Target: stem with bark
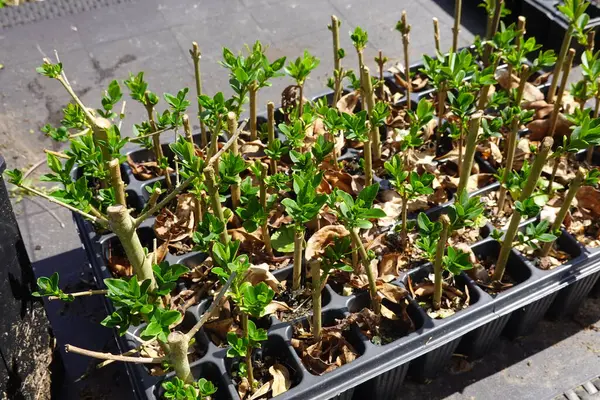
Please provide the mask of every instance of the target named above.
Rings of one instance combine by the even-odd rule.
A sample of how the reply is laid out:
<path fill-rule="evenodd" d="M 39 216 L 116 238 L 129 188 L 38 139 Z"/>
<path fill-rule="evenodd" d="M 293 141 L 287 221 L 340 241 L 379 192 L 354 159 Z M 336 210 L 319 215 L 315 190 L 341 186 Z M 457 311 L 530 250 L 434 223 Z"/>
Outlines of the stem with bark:
<path fill-rule="evenodd" d="M 76 208 L 68 204 L 62 202 L 46 194 L 35 189 L 21 184 L 22 185 L 15 185 L 26 191 L 36 195 L 47 200 L 48 201 L 61 206 L 79 214 L 93 222 L 103 227 L 108 226 L 108 221 L 101 213 L 94 209 L 90 210 L 90 213 L 87 213 Z"/>
<path fill-rule="evenodd" d="M 454 25 L 452 29 L 453 33 L 453 37 L 452 52 L 457 52 L 458 46 L 458 39 L 460 31 L 462 11 L 462 0 L 456 0 L 455 7 L 454 21 Z"/>
<path fill-rule="evenodd" d="M 484 85 L 480 92 L 478 106 L 478 110 L 484 110 L 487 105 L 489 92 L 493 84 L 489 84 L 491 85 Z M 496 70 L 500 61 L 500 56 L 498 56 L 494 61 L 492 74 L 495 78 Z M 487 46 L 492 46 L 489 44 L 487 44 Z M 513 75 L 508 75 L 511 76 Z"/>
<path fill-rule="evenodd" d="M 154 116 L 154 107 L 151 103 L 149 97 L 149 91 L 145 91 L 145 106 L 148 116 L 150 128 L 153 133 L 158 131 L 155 121 Z M 164 157 L 160 140 L 160 136 L 161 135 L 157 134 L 152 136 L 154 155 L 155 153 L 156 162 L 160 165 L 161 161 Z M 168 168 L 167 166 L 161 173 L 165 176 L 165 180 L 168 190 L 172 189 L 172 184 L 171 179 Z"/>
<path fill-rule="evenodd" d="M 556 100 L 551 118 L 550 125 L 549 136 L 553 137 L 555 132 L 564 92 L 568 84 L 568 79 L 572 66 L 573 61 L 575 54 L 575 50 L 570 48 L 567 59 L 565 62 L 562 80 L 556 96 Z M 554 159 L 554 163 L 547 189 L 547 193 L 551 194 L 553 190 L 553 185 L 563 153 L 558 153 Z"/>
<path fill-rule="evenodd" d="M 211 132 L 210 147 L 208 153 L 209 157 L 211 157 L 218 152 L 218 137 L 220 133 L 222 122 L 222 121 L 221 117 L 217 117 L 217 122 L 213 128 Z"/>
<path fill-rule="evenodd" d="M 471 116 L 465 151 L 464 158 L 460 172 L 460 177 L 457 192 L 460 196 L 463 190 L 466 190 L 468 181 L 471 174 L 471 170 L 473 165 L 477 142 L 477 138 L 483 113 L 482 111 L 478 111 Z"/>
<path fill-rule="evenodd" d="M 249 384 L 251 393 L 254 392 L 254 374 L 252 362 L 252 347 L 248 345 L 246 352 L 245 361 L 247 369 L 247 377 Z M 248 315 L 242 312 L 240 315 L 243 334 L 244 338 L 249 339 L 248 322 Z"/>
<path fill-rule="evenodd" d="M 594 118 L 598 118 L 598 117 L 600 113 L 600 91 L 597 92 L 595 96 L 595 101 L 594 114 L 593 112 Z M 589 165 L 593 164 L 592 163 L 593 155 L 595 146 L 591 145 L 593 146 L 588 147 L 586 157 L 586 163 Z"/>
<path fill-rule="evenodd" d="M 402 252 L 406 252 L 407 248 L 408 234 L 407 217 L 408 209 L 408 199 L 405 194 L 402 198 L 402 204 L 401 215 L 402 221 L 401 240 Z"/>
<path fill-rule="evenodd" d="M 518 229 L 521 217 L 520 213 L 515 207 L 509 225 L 504 238 L 496 264 L 492 280 L 500 283 L 505 271 L 510 252 L 513 246 L 513 241 Z M 531 168 L 530 173 L 525 186 L 522 191 L 519 200 L 523 201 L 532 195 L 536 187 L 543 168 L 546 162 L 554 141 L 551 137 L 545 137 L 541 145 L 540 149 Z"/>
<path fill-rule="evenodd" d="M 260 176 L 257 177 L 259 184 L 260 204 L 263 209 L 267 214 L 267 218 L 261 226 L 261 232 L 266 251 L 268 255 L 273 256 L 271 241 L 268 228 L 268 221 L 267 198 L 267 190 L 266 186 L 267 170 L 268 169 L 262 162 L 258 165 L 260 166 Z"/>
<path fill-rule="evenodd" d="M 107 162 L 110 160 L 110 151 L 107 146 L 108 140 L 108 135 L 107 131 L 111 129 L 112 124 L 109 120 L 102 117 L 95 116 L 92 111 L 88 108 L 84 104 L 74 91 L 67 78 L 63 70 L 62 74 L 57 76 L 56 78 L 62 85 L 71 97 L 84 113 L 88 122 L 91 126 L 92 131 L 95 144 L 99 146 L 102 152 L 104 161 Z M 50 64 L 50 61 L 46 58 L 44 58 L 44 63 Z"/>
<path fill-rule="evenodd" d="M 188 336 L 179 331 L 175 331 L 170 333 L 167 339 L 168 341 L 168 345 L 169 359 L 175 371 L 177 377 L 187 383 L 193 383 L 193 375 L 192 375 L 188 357 L 189 341 Z"/>
<path fill-rule="evenodd" d="M 442 229 L 439 240 L 436 247 L 436 253 L 434 263 L 434 282 L 433 305 L 434 310 L 439 310 L 441 306 L 441 302 L 443 289 L 443 257 L 445 252 L 447 239 L 451 222 L 449 218 L 445 213 L 440 217 L 440 221 L 442 224 Z"/>
<path fill-rule="evenodd" d="M 194 64 L 194 68 L 196 88 L 197 97 L 202 96 L 202 84 L 200 68 L 200 63 L 201 53 L 198 46 L 197 42 L 192 42 L 192 49 L 189 51 L 192 58 Z M 200 124 L 201 134 L 201 144 L 202 148 L 206 147 L 208 143 L 206 128 L 203 121 L 201 116 L 203 112 L 203 108 L 199 101 L 198 103 L 198 116 Z"/>
<path fill-rule="evenodd" d="M 72 293 L 68 293 L 69 296 L 75 297 L 79 297 L 97 295 L 106 295 L 108 292 L 108 290 L 94 290 L 90 289 L 90 290 Z M 48 296 L 48 300 L 50 301 L 54 300 L 58 300 L 61 298 L 57 296 Z"/>
<path fill-rule="evenodd" d="M 362 70 L 363 84 L 362 88 L 368 114 L 368 120 L 371 121 L 372 115 L 375 105 L 375 97 L 370 76 L 370 72 L 368 67 L 364 66 Z M 379 160 L 381 157 L 381 140 L 378 127 L 373 124 L 371 124 L 369 136 L 370 136 L 372 155 L 372 160 Z M 366 155 L 365 157 L 365 164 L 366 162 Z"/>
<path fill-rule="evenodd" d="M 236 210 L 240 203 L 241 194 L 239 185 L 237 183 L 231 185 L 231 192 L 232 210 Z M 230 111 L 227 116 L 228 120 L 228 129 L 230 137 L 234 137 L 235 133 L 237 130 L 237 123 L 236 114 Z M 232 154 L 238 157 L 239 153 L 238 142 L 235 140 L 232 146 Z"/>
<path fill-rule="evenodd" d="M 312 331 L 313 337 L 317 342 L 321 340 L 322 323 L 321 310 L 321 284 L 320 280 L 321 266 L 319 259 L 310 261 L 311 274 L 312 278 L 312 290 L 313 312 L 313 318 Z"/>
<path fill-rule="evenodd" d="M 267 102 L 267 111 L 268 121 L 267 125 L 268 133 L 268 145 L 270 145 L 274 142 L 275 138 L 275 122 L 274 113 L 275 107 L 273 102 Z M 277 160 L 273 159 L 270 159 L 270 164 L 271 174 L 277 173 Z"/>
<path fill-rule="evenodd" d="M 383 57 L 383 53 L 381 49 L 380 51 L 379 49 L 378 56 L 375 60 L 378 66 L 379 76 L 379 98 L 382 102 L 383 101 L 385 100 L 384 81 L 384 65 L 387 59 Z"/>
<path fill-rule="evenodd" d="M 353 242 L 357 249 L 362 260 L 363 267 L 368 278 L 371 301 L 373 312 L 379 315 L 381 311 L 380 302 L 378 297 L 375 279 L 373 272 L 370 267 L 370 260 L 367 253 L 365 248 L 359 235 L 358 228 L 351 228 L 350 232 Z"/>
<path fill-rule="evenodd" d="M 438 126 L 436 130 L 436 147 L 440 146 L 441 141 L 442 127 L 442 120 L 444 113 L 445 108 L 446 92 L 446 85 L 442 82 L 439 91 L 438 89 L 437 99 L 438 105 L 437 103 L 438 110 L 437 108 L 438 118 Z"/>
<path fill-rule="evenodd" d="M 356 49 L 357 53 L 359 68 L 359 75 L 361 86 L 362 89 L 363 81 L 362 72 L 364 64 L 363 57 L 363 50 L 358 48 Z M 370 80 L 370 75 L 369 78 Z"/>
<path fill-rule="evenodd" d="M 298 119 L 301 119 L 303 114 L 304 102 L 304 98 L 303 94 L 304 88 L 304 82 L 300 82 L 298 86 L 299 86 L 299 92 L 298 111 Z"/>
<path fill-rule="evenodd" d="M 108 218 L 110 228 L 118 237 L 128 259 L 132 266 L 133 270 L 139 281 L 150 280 L 150 292 L 156 289 L 156 283 L 152 267 L 152 258 L 150 254 L 146 254 L 137 233 L 135 221 L 131 216 L 126 207 L 121 205 L 112 205 L 107 208 Z"/>
<path fill-rule="evenodd" d="M 189 121 L 189 118 L 187 114 L 183 114 L 182 117 L 182 121 L 184 132 L 186 136 L 186 139 L 191 143 L 193 148 L 195 148 L 195 145 Z"/>
<path fill-rule="evenodd" d="M 556 216 L 555 220 L 551 228 L 551 232 L 555 232 L 559 230 L 566 216 L 569 211 L 571 204 L 583 182 L 585 176 L 585 172 L 581 167 L 577 173 L 575 178 L 571 182 L 568 190 L 566 194 L 562 205 L 559 211 Z M 548 255 L 555 241 L 550 242 L 545 242 L 540 252 L 540 257 L 544 257 Z"/>
<path fill-rule="evenodd" d="M 300 289 L 302 271 L 303 249 L 305 232 L 303 226 L 297 224 L 295 228 L 294 239 L 293 278 L 292 290 L 296 291 Z"/>
<path fill-rule="evenodd" d="M 401 19 L 404 28 L 402 32 L 403 49 L 405 66 L 405 74 L 407 85 L 406 91 L 407 105 L 407 109 L 411 110 L 412 79 L 410 75 L 409 45 L 410 41 L 410 35 L 411 26 L 407 24 L 407 16 L 406 11 L 403 10 Z"/>
<path fill-rule="evenodd" d="M 122 355 L 116 355 L 109 353 L 105 353 L 92 351 L 67 344 L 65 347 L 65 351 L 68 353 L 73 353 L 83 355 L 97 359 L 118 361 L 138 363 L 157 364 L 164 362 L 168 358 L 164 357 L 157 357 L 153 358 L 147 357 L 130 357 Z"/>
<path fill-rule="evenodd" d="M 504 0 L 496 0 L 496 5 L 494 9 L 494 13 L 489 32 L 486 37 L 486 39 L 491 41 L 496 33 L 498 29 L 500 21 L 501 16 L 501 12 Z M 483 61 L 485 66 L 489 66 L 489 58 L 491 54 L 491 47 L 486 47 L 483 57 Z"/>
<path fill-rule="evenodd" d="M 517 136 L 520 122 L 518 118 L 515 117 L 512 122 L 505 154 L 506 164 L 501 180 L 501 186 L 499 190 L 499 195 L 497 203 L 498 208 L 498 212 L 502 212 L 507 194 L 506 183 L 513 166 L 515 153 L 518 139 Z M 520 76 L 520 82 L 517 90 L 516 101 L 517 105 L 520 105 L 523 95 L 526 82 L 529 75 L 529 68 L 527 65 L 523 65 Z"/>
<path fill-rule="evenodd" d="M 516 52 L 520 51 L 521 47 L 521 41 L 524 36 L 525 32 L 526 17 L 520 16 L 518 18 L 517 29 L 515 38 L 515 42 Z M 510 63 L 508 66 L 508 74 L 510 79 L 512 79 L 513 69 L 513 67 Z"/>
<path fill-rule="evenodd" d="M 341 96 L 341 82 L 342 78 L 341 73 L 341 60 L 339 56 L 340 43 L 339 28 L 341 23 L 335 15 L 331 15 L 331 21 L 330 30 L 332 31 L 333 49 L 334 68 L 333 72 L 334 82 L 334 88 L 333 105 L 334 107 Z"/>
<path fill-rule="evenodd" d="M 249 85 L 249 105 L 250 111 L 249 109 L 250 115 L 250 140 L 253 141 L 258 139 L 257 131 L 257 116 L 256 118 L 257 110 L 256 104 L 258 88 L 258 83 L 255 81 Z"/>
<path fill-rule="evenodd" d="M 549 103 L 553 103 L 555 94 L 558 84 L 560 75 L 565 63 L 569 49 L 570 48 L 574 31 L 572 24 L 569 24 L 562 43 L 560 52 L 555 65 L 552 77 L 551 85 L 549 89 L 545 100 Z"/>
<path fill-rule="evenodd" d="M 562 105 L 562 99 L 565 91 L 568 84 L 568 80 L 571 70 L 575 54 L 575 49 L 569 49 L 568 55 L 563 67 L 564 70 L 560 86 L 558 90 L 551 119 L 549 134 L 551 136 L 553 136 L 555 130 L 559 112 Z"/>
<path fill-rule="evenodd" d="M 125 186 L 121 176 L 120 164 L 118 159 L 112 159 L 109 163 L 109 169 L 111 180 L 112 187 L 114 191 L 116 203 L 126 207 L 126 197 L 124 189 Z"/>
<path fill-rule="evenodd" d="M 220 239 L 223 244 L 227 244 L 229 241 L 229 237 L 226 226 L 227 226 L 227 221 L 225 220 L 219 194 L 218 187 L 216 180 L 214 169 L 210 163 L 204 170 L 205 180 L 206 189 L 211 202 L 211 206 L 213 210 L 213 214 L 224 224 L 225 228 L 220 234 Z"/>
<path fill-rule="evenodd" d="M 439 22 L 438 18 L 434 17 L 433 20 L 434 34 L 435 48 L 437 53 L 441 52 L 440 51 L 440 37 Z"/>

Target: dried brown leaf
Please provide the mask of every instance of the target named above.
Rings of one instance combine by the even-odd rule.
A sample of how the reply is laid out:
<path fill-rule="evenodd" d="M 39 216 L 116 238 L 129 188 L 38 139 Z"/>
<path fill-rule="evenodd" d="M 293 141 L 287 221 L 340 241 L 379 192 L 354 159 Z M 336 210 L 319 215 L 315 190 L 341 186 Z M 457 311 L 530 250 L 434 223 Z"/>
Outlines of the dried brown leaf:
<path fill-rule="evenodd" d="M 288 369 L 284 365 L 277 363 L 269 368 L 269 373 L 272 375 L 273 379 L 271 387 L 273 397 L 283 393 L 289 390 L 291 386 L 290 375 Z"/>
<path fill-rule="evenodd" d="M 354 110 L 358 104 L 359 96 L 358 92 L 354 91 L 347 94 L 341 97 L 338 101 L 335 107 L 342 113 L 353 114 Z"/>
<path fill-rule="evenodd" d="M 324 253 L 326 248 L 341 238 L 351 235 L 350 233 L 343 225 L 330 225 L 322 228 L 313 234 L 306 243 L 305 254 L 305 259 L 308 261 L 321 257 Z"/>

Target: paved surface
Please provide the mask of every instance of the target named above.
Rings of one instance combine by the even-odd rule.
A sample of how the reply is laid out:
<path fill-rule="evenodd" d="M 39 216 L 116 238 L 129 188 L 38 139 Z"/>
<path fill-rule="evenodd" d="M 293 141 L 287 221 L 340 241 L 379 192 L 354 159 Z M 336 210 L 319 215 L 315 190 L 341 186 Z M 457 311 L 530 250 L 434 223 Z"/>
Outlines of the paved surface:
<path fill-rule="evenodd" d="M 326 29 L 332 13 L 342 20 L 341 37 L 347 56 L 343 61 L 346 67 L 356 68 L 357 61 L 347 33 L 358 25 L 368 30 L 370 41 L 364 57 L 371 69 L 375 68 L 373 60 L 380 48 L 392 61 L 400 59 L 401 39 L 393 27 L 405 7 L 412 27 L 411 56 L 415 62 L 422 53 L 432 53 L 434 48 L 431 18 L 436 15 L 440 21 L 443 49 L 450 48 L 453 0 L 374 0 L 370 1 L 344 0 L 140 0 L 133 2 L 0 30 L 0 62 L 5 66 L 0 72 L 0 150 L 6 157 L 9 167 L 28 167 L 42 158 L 44 148 L 61 149 L 39 131 L 46 122 L 58 124 L 68 98 L 58 83 L 37 75 L 35 71 L 43 56 L 53 57 L 53 51 L 57 50 L 71 82 L 86 104 L 98 106 L 101 92 L 113 78 L 121 81 L 131 73 L 144 70 L 152 91 L 173 93 L 184 86 L 193 87 L 192 63 L 187 50 L 195 39 L 203 52 L 202 69 L 205 92 L 211 95 L 220 89 L 228 93 L 226 72 L 218 65 L 223 45 L 236 51 L 258 39 L 270 45 L 268 56 L 295 58 L 306 48 L 321 59 L 321 64 L 307 83 L 306 95 L 315 95 L 322 91 L 332 68 L 330 32 Z M 490 399 L 501 397 L 527 400 L 529 388 L 540 390 L 545 398 L 569 389 L 598 372 L 600 335 L 598 331 L 600 316 L 598 301 L 589 300 L 578 321 L 561 324 L 544 322 L 532 337 L 513 342 L 501 341 L 497 353 L 484 361 L 461 365 L 430 385 L 408 384 L 401 392 L 404 398 Z M 58 266 L 75 285 L 91 278 L 82 266 L 84 261 L 75 227 L 68 212 L 45 203 L 43 207 L 28 198 L 15 205 L 22 232 L 38 274 L 49 274 Z M 54 306 L 48 310 L 52 319 L 63 326 L 56 332 L 59 346 L 69 342 L 92 348 L 110 348 L 110 333 L 88 322 L 86 313 L 99 305 L 89 298 L 79 305 L 64 309 Z M 117 386 L 110 394 L 98 386 L 101 380 L 89 380 L 69 389 L 61 398 L 129 398 L 120 367 L 111 367 L 102 372 L 104 379 L 115 380 Z M 476 12 L 468 11 L 474 0 L 467 0 L 460 45 L 467 45 L 482 28 L 483 18 Z M 282 89 L 292 82 L 287 78 L 280 78 L 258 96 L 261 105 L 272 99 L 277 103 Z M 88 367 L 78 356 L 66 355 L 66 381 L 71 382 Z M 143 109 L 129 100 L 123 131 L 129 135 L 131 125 L 143 118 Z M 86 343 L 88 335 L 73 331 L 73 325 L 105 338 L 93 343 Z M 61 228 L 56 218 L 66 226 Z"/>

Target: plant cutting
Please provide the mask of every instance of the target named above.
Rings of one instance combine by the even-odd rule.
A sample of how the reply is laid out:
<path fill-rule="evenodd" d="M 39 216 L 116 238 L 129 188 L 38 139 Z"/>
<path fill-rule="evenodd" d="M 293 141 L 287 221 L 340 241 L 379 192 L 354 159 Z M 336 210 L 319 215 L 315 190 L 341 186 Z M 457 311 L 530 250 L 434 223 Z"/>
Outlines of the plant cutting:
<path fill-rule="evenodd" d="M 380 127 L 384 126 L 386 118 L 389 114 L 389 110 L 384 102 L 376 102 L 370 75 L 369 68 L 364 66 L 362 70 L 363 94 L 363 99 L 365 100 L 370 129 L 369 136 L 369 140 L 365 141 L 365 146 L 371 146 L 372 161 L 378 161 L 381 157 L 381 139 L 379 131 Z M 365 147 L 365 159 L 370 158 L 367 150 Z M 367 177 L 368 183 L 372 181 Z"/>
<path fill-rule="evenodd" d="M 401 20 L 397 22 L 396 26 L 396 30 L 400 32 L 402 36 L 403 47 L 404 61 L 404 77 L 407 84 L 406 87 L 406 103 L 409 110 L 411 106 L 412 79 L 410 75 L 409 48 L 410 38 L 409 33 L 410 35 L 411 26 L 407 22 L 406 10 L 403 10 Z"/>
<path fill-rule="evenodd" d="M 105 295 L 114 305 L 116 310 L 102 321 L 102 325 L 118 329 L 119 334 L 124 335 L 130 326 L 137 325 L 142 321 L 147 324 L 140 334 L 145 344 L 135 351 L 142 353 L 143 347 L 150 348 L 155 344 L 159 346 L 163 356 L 155 357 L 123 355 L 116 355 L 87 350 L 66 344 L 66 351 L 98 359 L 147 364 L 157 364 L 168 362 L 169 368 L 175 371 L 176 376 L 164 382 L 165 398 L 181 399 L 200 398 L 214 394 L 217 390 L 212 383 L 202 378 L 198 381 L 194 381 L 189 364 L 188 353 L 194 347 L 189 347 L 195 336 L 212 312 L 221 302 L 233 279 L 227 281 L 220 293 L 215 298 L 213 304 L 202 318 L 185 334 L 175 328 L 181 323 L 182 315 L 178 310 L 169 310 L 163 306 L 168 303 L 169 293 L 173 290 L 179 277 L 189 271 L 185 266 L 177 264 L 170 265 L 166 261 L 152 267 L 157 286 L 151 290 L 149 279 L 139 283 L 135 275 L 130 279 L 105 279 L 108 290 L 96 293 L 86 292 L 86 295 Z M 36 296 L 52 296 L 64 301 L 71 302 L 82 293 L 66 294 L 58 287 L 59 274 L 55 273 L 51 278 L 38 278 L 39 291 Z"/>
<path fill-rule="evenodd" d="M 333 99 L 332 104 L 335 105 L 341 97 L 342 93 L 342 83 L 345 73 L 341 65 L 341 60 L 345 57 L 345 53 L 344 49 L 340 47 L 339 29 L 341 25 L 341 21 L 334 15 L 331 15 L 331 23 L 327 28 L 332 31 L 333 47 L 333 53 L 334 67 L 333 71 L 334 87 Z"/>
<path fill-rule="evenodd" d="M 574 179 L 570 182 L 569 187 L 564 197 L 562 205 L 555 216 L 551 226 L 549 221 L 543 220 L 549 227 L 549 236 L 546 237 L 547 240 L 540 240 L 544 243 L 539 251 L 540 264 L 545 270 L 544 266 L 548 264 L 546 258 L 557 246 L 556 240 L 560 235 L 560 229 L 571 207 L 577 193 L 582 186 L 589 186 L 596 187 L 598 184 L 600 176 L 600 171 L 594 170 L 587 172 L 582 168 L 580 168 L 577 173 Z"/>
<path fill-rule="evenodd" d="M 446 55 L 438 54 L 436 58 L 429 57 L 424 54 L 424 67 L 421 71 L 427 75 L 431 84 L 433 85 L 437 93 L 437 105 L 438 129 L 436 132 L 436 143 L 439 148 L 442 128 L 442 119 L 445 113 L 445 102 L 448 91 L 460 87 L 464 79 L 468 76 L 473 74 L 477 68 L 471 54 L 468 50 L 464 50 L 459 53 L 450 53 Z"/>
<path fill-rule="evenodd" d="M 568 21 L 568 25 L 554 69 L 552 81 L 546 97 L 547 103 L 554 103 L 560 75 L 567 64 L 568 52 L 570 48 L 573 37 L 575 37 L 581 42 L 585 42 L 586 38 L 584 30 L 589 20 L 589 16 L 585 12 L 590 3 L 583 0 L 565 0 L 564 4 L 559 5 L 558 10 L 564 14 Z M 560 101 L 555 102 L 560 103 Z"/>
<path fill-rule="evenodd" d="M 554 163 L 548 186 L 548 194 L 552 193 L 554 181 L 560 164 L 564 157 L 586 149 L 600 144 L 600 119 L 597 118 L 592 120 L 589 115 L 582 118 L 577 118 L 576 114 L 570 119 L 580 119 L 577 123 L 570 136 L 563 136 L 563 143 L 553 152 L 552 156 Z"/>
<path fill-rule="evenodd" d="M 501 184 L 499 191 L 497 204 L 499 212 L 504 212 L 504 206 L 506 199 L 508 179 L 513 170 L 513 166 L 517 144 L 518 137 L 517 137 L 519 126 L 526 123 L 532 119 L 533 113 L 534 112 L 523 110 L 518 106 L 507 109 L 503 117 L 503 121 L 510 122 L 510 129 L 508 141 L 506 148 L 506 164 L 504 168 L 499 171 L 501 176 L 499 180 Z M 518 92 L 519 94 L 521 86 L 520 87 Z"/>
<path fill-rule="evenodd" d="M 529 176 L 519 198 L 519 202 L 515 202 L 515 207 L 505 235 L 502 244 L 495 266 L 492 278 L 495 285 L 501 285 L 509 255 L 512 247 L 512 243 L 517 232 L 520 220 L 522 214 L 527 212 L 524 206 L 524 202 L 532 195 L 535 189 L 543 167 L 547 160 L 547 158 L 553 143 L 553 139 L 547 136 L 542 143 L 529 173 Z"/>
<path fill-rule="evenodd" d="M 247 379 L 250 393 L 254 392 L 257 387 L 254 377 L 254 370 L 252 356 L 253 348 L 260 348 L 262 342 L 268 338 L 266 330 L 257 328 L 255 323 L 248 317 L 260 318 L 264 316 L 266 307 L 274 297 L 275 293 L 268 285 L 262 282 L 255 286 L 245 280 L 245 276 L 250 265 L 246 255 L 237 255 L 240 243 L 237 241 L 224 244 L 216 242 L 213 247 L 213 254 L 218 267 L 212 271 L 223 279 L 227 279 L 231 276 L 236 276 L 232 281 L 229 295 L 233 304 L 238 310 L 240 316 L 242 333 L 239 337 L 235 332 L 228 332 L 227 339 L 230 346 L 227 352 L 227 358 L 240 357 L 245 359 L 245 363 L 239 366 L 240 376 Z"/>
<path fill-rule="evenodd" d="M 329 206 L 335 210 L 337 216 L 350 233 L 353 244 L 357 249 L 362 261 L 362 265 L 368 278 L 372 310 L 378 315 L 380 311 L 380 305 L 374 276 L 370 266 L 371 259 L 364 246 L 359 233 L 360 229 L 369 229 L 373 226 L 369 219 L 373 219 L 382 218 L 387 216 L 383 210 L 371 207 L 379 189 L 379 184 L 374 184 L 364 188 L 360 193 L 355 201 L 350 195 L 338 189 L 333 192 L 329 199 Z"/>
<path fill-rule="evenodd" d="M 307 51 L 305 49 L 303 56 L 297 58 L 294 62 L 290 62 L 285 68 L 285 73 L 296 81 L 296 85 L 299 89 L 297 107 L 297 117 L 300 119 L 304 111 L 304 84 L 310 73 L 319 66 L 320 60 L 312 55 Z"/>
<path fill-rule="evenodd" d="M 350 37 L 354 47 L 357 53 L 358 61 L 358 68 L 359 74 L 360 88 L 364 84 L 363 79 L 362 73 L 364 65 L 364 57 L 363 53 L 366 46 L 368 42 L 368 33 L 359 26 L 357 26 L 353 32 L 350 32 Z"/>
<path fill-rule="evenodd" d="M 473 268 L 469 253 L 446 244 L 451 235 L 452 223 L 449 217 L 445 214 L 440 217 L 438 222 L 430 223 L 425 215 L 421 213 L 419 226 L 429 225 L 428 229 L 420 231 L 431 235 L 419 239 L 428 243 L 427 251 L 430 259 L 433 263 L 433 284 L 427 277 L 423 282 L 419 282 L 415 285 L 409 277 L 409 287 L 414 296 L 419 300 L 421 305 L 427 309 L 429 315 L 433 318 L 446 318 L 469 305 L 468 286 L 462 291 L 455 287 L 456 283 L 456 278 L 461 272 Z M 445 272 L 447 277 L 443 278 Z"/>
<path fill-rule="evenodd" d="M 306 169 L 294 174 L 293 179 L 293 188 L 296 195 L 296 199 L 287 198 L 282 200 L 282 205 L 286 208 L 286 212 L 291 216 L 294 222 L 294 258 L 292 291 L 297 292 L 301 287 L 303 251 L 305 236 L 305 224 L 317 217 L 322 207 L 327 200 L 327 196 L 322 194 L 317 194 L 317 188 L 322 179 L 322 173 L 316 173 L 314 164 L 309 164 Z"/>
<path fill-rule="evenodd" d="M 367 117 L 368 117 L 366 109 L 354 114 L 343 113 L 342 115 L 346 138 L 352 140 L 356 140 L 363 143 L 364 170 L 365 182 L 369 186 L 373 181 L 373 174 L 372 145 L 370 124 Z"/>
<path fill-rule="evenodd" d="M 266 49 L 260 41 L 256 41 L 251 48 L 247 46 L 248 55 L 245 58 L 241 53 L 236 56 L 227 48 L 223 48 L 223 58 L 222 65 L 230 70 L 230 84 L 235 94 L 233 98 L 235 105 L 233 109 L 236 115 L 241 115 L 241 108 L 246 99 L 246 95 L 249 95 L 250 118 L 250 140 L 253 141 L 258 139 L 256 120 L 256 101 L 258 91 L 262 88 L 271 86 L 269 79 L 276 77 L 283 76 L 283 74 L 279 72 L 284 66 L 286 60 L 285 56 L 270 63 L 265 54 Z"/>
<path fill-rule="evenodd" d="M 202 80 L 201 76 L 200 63 L 201 53 L 198 45 L 196 42 L 192 42 L 192 47 L 189 51 L 191 57 L 194 65 L 194 72 L 197 98 L 202 96 Z M 201 145 L 204 149 L 208 143 L 208 138 L 205 125 L 200 116 L 203 115 L 203 108 L 200 102 L 198 102 L 198 116 L 200 124 L 201 134 Z"/>
<path fill-rule="evenodd" d="M 408 218 L 407 214 L 408 206 L 408 202 L 417 198 L 423 195 L 427 195 L 433 193 L 431 186 L 435 175 L 427 173 L 420 175 L 413 171 L 409 172 L 406 168 L 402 159 L 399 155 L 395 155 L 392 159 L 383 165 L 392 178 L 390 181 L 402 199 L 402 206 L 401 221 L 402 225 L 401 232 L 401 245 L 404 252 L 408 249 L 407 245 L 408 235 Z"/>

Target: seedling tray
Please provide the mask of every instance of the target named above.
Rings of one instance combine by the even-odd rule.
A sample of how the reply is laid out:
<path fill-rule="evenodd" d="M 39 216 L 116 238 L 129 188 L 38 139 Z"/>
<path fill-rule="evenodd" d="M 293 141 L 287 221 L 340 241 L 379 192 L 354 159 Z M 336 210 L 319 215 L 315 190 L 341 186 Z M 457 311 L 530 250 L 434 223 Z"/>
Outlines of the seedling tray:
<path fill-rule="evenodd" d="M 515 286 L 494 296 L 489 295 L 466 275 L 461 275 L 460 281 L 469 288 L 472 305 L 441 321 L 430 318 L 414 299 L 409 296 L 408 312 L 415 325 L 415 331 L 386 345 L 375 345 L 355 326 L 345 334 L 359 355 L 356 360 L 322 376 L 313 375 L 304 366 L 290 343 L 294 323 L 306 323 L 306 317 L 292 322 L 283 322 L 271 316 L 267 342 L 260 351 L 278 355 L 278 359 L 289 368 L 292 388 L 277 398 L 284 399 L 328 399 L 349 400 L 367 394 L 376 398 L 393 398 L 407 375 L 423 381 L 433 378 L 447 363 L 456 349 L 473 357 L 483 356 L 503 332 L 513 337 L 526 333 L 549 311 L 555 319 L 572 313 L 591 290 L 600 275 L 600 251 L 581 245 L 564 230 L 559 241 L 574 257 L 567 263 L 548 272 L 538 269 L 516 250 L 512 250 L 506 270 L 517 282 Z M 232 360 L 226 358 L 226 348 L 214 345 L 202 328 L 196 336 L 196 347 L 200 357 L 191 363 L 194 376 L 208 378 L 219 388 L 214 399 L 240 399 L 231 377 Z M 74 218 L 83 244 L 99 287 L 104 287 L 103 279 L 112 277 L 107 265 L 108 245 L 118 246 L 118 239 L 113 235 L 95 231 L 93 226 L 76 214 Z M 369 304 L 368 293 L 358 292 L 350 296 L 339 295 L 330 285 L 326 285 L 322 301 L 324 327 L 351 313 L 359 311 Z M 162 377 L 151 376 L 145 366 L 127 363 L 127 370 L 137 399 L 160 399 Z M 141 181 L 136 178 L 128 165 L 124 164 L 122 170 L 130 207 L 141 209 L 148 199 L 145 187 L 160 179 Z M 497 256 L 500 244 L 488 236 L 471 246 L 477 257 Z M 206 298 L 186 311 L 182 325 L 184 331 L 192 326 L 209 306 L 210 300 Z M 120 351 L 125 352 L 140 345 L 132 336 L 140 332 L 143 326 L 129 328 L 132 335 L 117 336 Z M 183 256 L 167 255 L 167 261 L 191 266 L 196 265 L 205 255 L 196 251 Z M 138 228 L 143 246 L 152 246 L 154 218 L 149 218 Z M 424 265 L 401 275 L 393 284 L 406 287 L 407 278 L 425 274 L 431 265 Z M 432 217 L 440 215 L 454 200 L 426 212 Z M 291 273 L 291 266 L 274 272 L 279 279 L 286 279 Z M 146 150 L 134 149 L 129 154 L 132 159 L 142 159 Z M 499 188 L 496 183 L 470 194 L 475 195 Z M 113 312 L 112 304 L 106 299 L 107 312 Z M 491 227 L 483 230 L 489 234 Z"/>

